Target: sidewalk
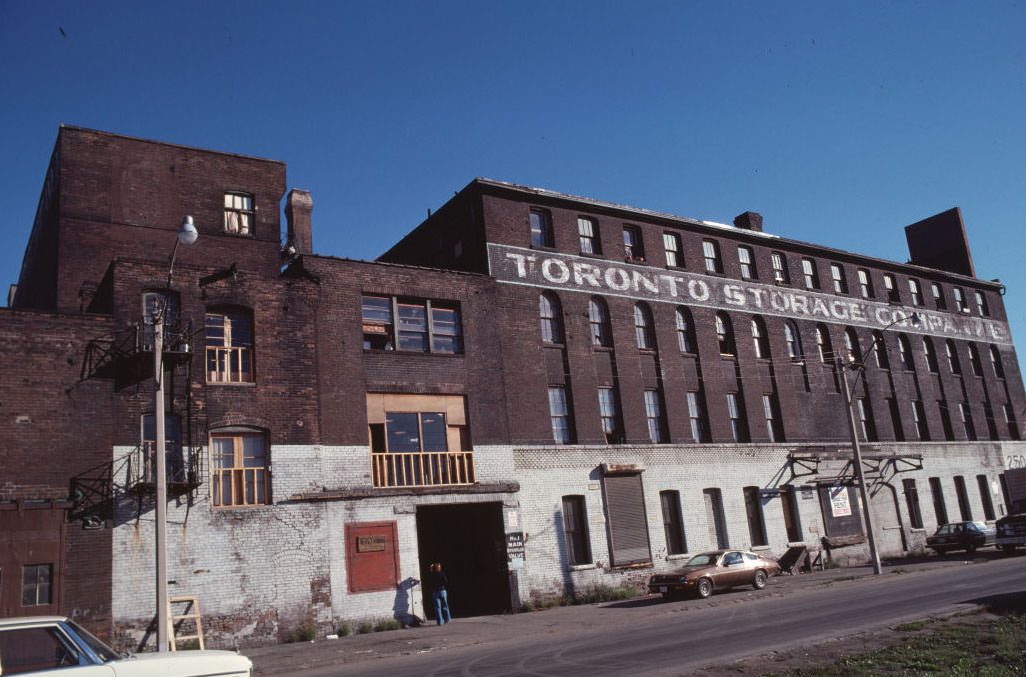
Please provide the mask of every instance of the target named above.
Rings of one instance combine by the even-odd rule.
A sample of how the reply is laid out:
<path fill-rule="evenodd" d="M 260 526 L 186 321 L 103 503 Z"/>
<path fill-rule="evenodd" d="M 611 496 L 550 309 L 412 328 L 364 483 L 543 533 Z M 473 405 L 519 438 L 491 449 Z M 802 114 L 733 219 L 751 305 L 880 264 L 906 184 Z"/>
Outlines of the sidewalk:
<path fill-rule="evenodd" d="M 595 628 L 627 622 L 634 618 L 652 618 L 662 614 L 696 611 L 711 606 L 743 603 L 768 595 L 790 595 L 813 587 L 851 583 L 873 577 L 872 567 L 865 566 L 824 570 L 793 576 L 784 575 L 773 578 L 763 592 L 739 588 L 733 591 L 714 595 L 706 600 L 690 600 L 667 602 L 656 596 L 640 596 L 629 600 L 556 608 L 535 612 L 461 618 L 440 627 L 431 622 L 421 627 L 327 639 L 246 649 L 242 652 L 253 660 L 255 675 L 296 674 L 308 670 L 332 665 L 340 667 L 384 657 L 443 651 L 466 646 L 496 643 L 528 641 L 538 635 L 584 632 Z M 991 553 L 978 553 L 971 559 L 961 559 L 956 555 L 885 561 L 880 576 L 919 572 L 950 566 L 961 566 L 991 559 Z"/>

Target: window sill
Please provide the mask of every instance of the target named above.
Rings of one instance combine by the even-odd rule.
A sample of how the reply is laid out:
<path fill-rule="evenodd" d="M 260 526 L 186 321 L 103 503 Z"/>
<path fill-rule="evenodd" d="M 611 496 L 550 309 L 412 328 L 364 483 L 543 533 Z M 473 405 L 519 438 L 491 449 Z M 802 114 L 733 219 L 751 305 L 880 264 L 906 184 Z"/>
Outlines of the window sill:
<path fill-rule="evenodd" d="M 751 552 L 755 552 L 770 551 L 772 547 L 769 545 L 761 545 L 757 546 L 751 546 Z"/>
<path fill-rule="evenodd" d="M 590 253 L 580 252 L 579 256 L 586 258 L 601 260 L 608 260 L 606 256 L 601 253 Z"/>
<path fill-rule="evenodd" d="M 687 553 L 680 554 L 669 554 L 664 558 L 668 561 L 673 561 L 684 560 L 689 559 L 690 555 Z"/>
<path fill-rule="evenodd" d="M 255 387 L 256 385 L 255 381 L 237 382 L 231 382 L 227 381 L 223 382 L 217 381 L 209 381 L 205 384 L 208 386 L 217 386 L 240 387 Z"/>
<path fill-rule="evenodd" d="M 465 352 L 438 352 L 424 351 L 398 350 L 383 349 L 363 348 L 362 351 L 365 354 L 390 354 L 408 356 L 424 356 L 447 357 L 461 357 L 465 355 Z M 547 345 L 563 345 L 561 344 L 544 344 Z"/>
<path fill-rule="evenodd" d="M 609 346 L 594 345 L 594 343 L 591 347 L 594 352 L 612 353 L 614 351 L 613 347 Z"/>
<path fill-rule="evenodd" d="M 586 563 L 588 564 L 568 565 L 567 570 L 568 572 L 582 571 L 596 569 L 599 567 L 594 563 Z"/>

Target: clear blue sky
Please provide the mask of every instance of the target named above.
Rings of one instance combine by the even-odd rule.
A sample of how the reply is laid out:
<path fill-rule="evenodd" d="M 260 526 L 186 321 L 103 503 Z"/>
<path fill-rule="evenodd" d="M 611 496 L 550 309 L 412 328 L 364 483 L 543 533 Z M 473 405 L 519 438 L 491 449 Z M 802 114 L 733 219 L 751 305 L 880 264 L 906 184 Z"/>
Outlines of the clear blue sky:
<path fill-rule="evenodd" d="M 0 197 L 7 245 L 0 255 L 0 281 L 15 283 L 59 123 L 287 161 L 289 186 L 311 190 L 314 202 L 314 248 L 323 255 L 374 259 L 477 175 L 728 224 L 745 209 L 763 213 L 767 232 L 902 262 L 908 257 L 902 226 L 957 205 L 962 208 L 979 277 L 1002 279 L 1014 337 L 1026 339 L 1026 268 L 1023 264 L 1026 209 L 1026 39 L 1026 3 L 1000 2 L 541 2 L 81 2 L 0 1 L 0 157 Z"/>

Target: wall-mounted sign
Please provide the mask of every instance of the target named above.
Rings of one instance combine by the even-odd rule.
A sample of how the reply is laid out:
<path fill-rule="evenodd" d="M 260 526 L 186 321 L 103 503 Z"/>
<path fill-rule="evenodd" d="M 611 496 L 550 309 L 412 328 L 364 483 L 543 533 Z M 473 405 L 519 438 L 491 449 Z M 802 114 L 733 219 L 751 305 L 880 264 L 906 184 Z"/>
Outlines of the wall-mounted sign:
<path fill-rule="evenodd" d="M 849 497 L 848 487 L 844 486 L 830 488 L 830 500 L 832 515 L 834 517 L 840 517 L 851 516 L 852 512 Z"/>
<path fill-rule="evenodd" d="M 373 534 L 375 535 L 358 536 L 356 540 L 357 553 L 378 552 L 386 551 L 386 538 L 384 534 Z"/>
<path fill-rule="evenodd" d="M 510 532 L 506 534 L 506 545 L 508 566 L 510 570 L 518 570 L 524 568 L 525 547 L 524 546 L 524 536 L 523 532 Z"/>
<path fill-rule="evenodd" d="M 880 329 L 892 326 L 901 331 L 940 336 L 977 339 L 999 344 L 1012 345 L 1007 323 L 960 313 L 932 311 L 860 299 L 773 285 L 739 281 L 718 277 L 648 266 L 606 261 L 489 243 L 489 272 L 499 282 L 539 287 L 722 309 L 734 309 L 748 312 Z M 913 322 L 913 313 L 921 317 L 921 322 Z"/>

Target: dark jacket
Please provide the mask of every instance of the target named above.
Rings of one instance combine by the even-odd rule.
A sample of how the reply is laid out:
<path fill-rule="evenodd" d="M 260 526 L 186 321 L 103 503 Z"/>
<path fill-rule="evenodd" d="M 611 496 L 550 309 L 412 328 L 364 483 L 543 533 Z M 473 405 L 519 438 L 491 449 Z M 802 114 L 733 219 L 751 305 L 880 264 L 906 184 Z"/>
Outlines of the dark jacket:
<path fill-rule="evenodd" d="M 448 584 L 448 580 L 444 571 L 429 571 L 429 583 L 431 586 L 432 591 L 445 590 Z"/>

